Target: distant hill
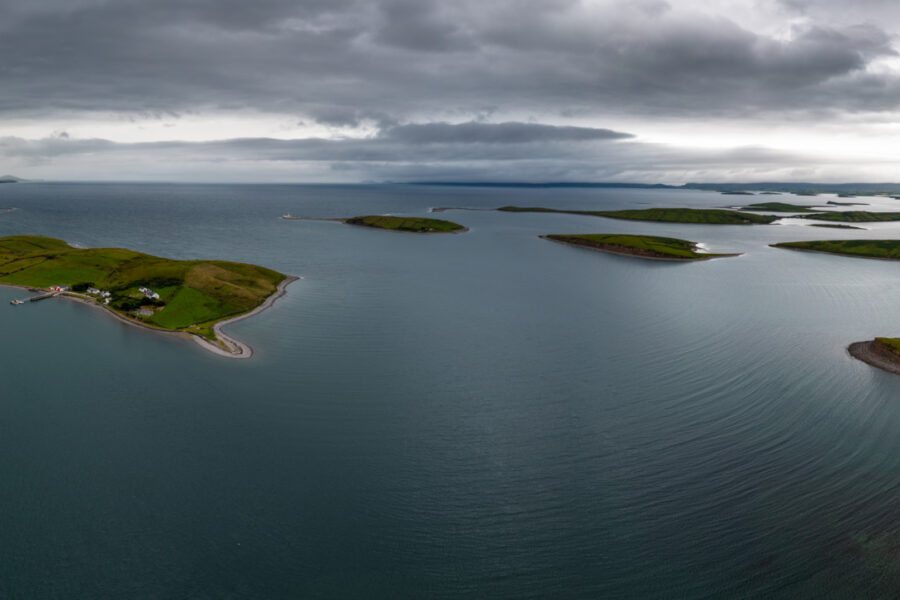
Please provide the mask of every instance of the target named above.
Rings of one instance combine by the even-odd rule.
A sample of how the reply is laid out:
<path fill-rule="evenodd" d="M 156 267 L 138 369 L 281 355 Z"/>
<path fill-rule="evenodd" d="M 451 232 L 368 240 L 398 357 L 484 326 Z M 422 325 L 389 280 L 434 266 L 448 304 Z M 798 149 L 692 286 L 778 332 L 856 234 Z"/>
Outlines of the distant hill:
<path fill-rule="evenodd" d="M 19 178 L 12 175 L 4 175 L 0 177 L 0 183 L 16 183 L 26 181 L 23 179 Z"/>

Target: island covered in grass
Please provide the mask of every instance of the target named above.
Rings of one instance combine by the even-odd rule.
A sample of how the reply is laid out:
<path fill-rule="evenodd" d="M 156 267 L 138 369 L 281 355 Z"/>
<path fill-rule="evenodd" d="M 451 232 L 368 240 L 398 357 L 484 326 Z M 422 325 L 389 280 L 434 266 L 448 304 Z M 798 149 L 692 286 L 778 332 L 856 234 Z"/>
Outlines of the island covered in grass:
<path fill-rule="evenodd" d="M 813 223 L 808 226 L 822 228 L 843 229 L 860 230 L 864 230 L 865 228 L 844 224 L 835 223 Z"/>
<path fill-rule="evenodd" d="M 629 220 L 695 224 L 738 225 L 769 224 L 780 218 L 772 215 L 761 215 L 722 209 L 661 208 L 607 211 L 568 210 L 538 207 L 505 206 L 496 210 L 507 212 L 559 213 L 602 217 Z"/>
<path fill-rule="evenodd" d="M 467 231 L 467 228 L 459 224 L 445 220 L 428 218 L 381 215 L 370 215 L 347 218 L 322 218 L 294 216 L 286 213 L 281 218 L 291 220 L 332 221 L 350 225 L 368 227 L 392 231 L 416 233 L 459 233 Z"/>
<path fill-rule="evenodd" d="M 778 212 L 795 213 L 808 213 L 815 212 L 812 206 L 806 205 L 798 205 L 780 202 L 767 202 L 763 203 L 757 203 L 741 207 L 741 210 Z"/>
<path fill-rule="evenodd" d="M 631 256 L 644 259 L 674 261 L 690 261 L 705 260 L 716 258 L 738 256 L 738 254 L 717 254 L 697 252 L 698 246 L 695 242 L 674 238 L 640 235 L 610 234 L 552 234 L 539 237 L 552 241 L 609 253 Z"/>
<path fill-rule="evenodd" d="M 900 260 L 900 240 L 877 240 L 856 239 L 852 240 L 830 240 L 786 242 L 771 244 L 771 247 L 814 252 L 834 254 L 853 257 L 887 259 Z"/>
<path fill-rule="evenodd" d="M 344 220 L 345 224 L 397 231 L 420 233 L 452 233 L 466 231 L 465 227 L 457 223 L 445 220 L 428 218 L 378 215 L 368 215 L 349 218 Z"/>
<path fill-rule="evenodd" d="M 879 212 L 857 211 L 836 211 L 834 212 L 820 212 L 801 215 L 800 218 L 829 221 L 846 222 L 885 222 L 900 221 L 900 212 Z"/>
<path fill-rule="evenodd" d="M 106 309 L 124 321 L 156 330 L 189 334 L 208 349 L 227 356 L 248 357 L 253 353 L 250 347 L 227 336 L 219 329 L 222 324 L 252 315 L 266 308 L 284 293 L 286 285 L 297 279 L 260 266 L 234 262 L 199 260 L 172 260 L 121 248 L 74 248 L 62 240 L 46 237 L 25 235 L 0 238 L 0 283 L 71 298 Z"/>

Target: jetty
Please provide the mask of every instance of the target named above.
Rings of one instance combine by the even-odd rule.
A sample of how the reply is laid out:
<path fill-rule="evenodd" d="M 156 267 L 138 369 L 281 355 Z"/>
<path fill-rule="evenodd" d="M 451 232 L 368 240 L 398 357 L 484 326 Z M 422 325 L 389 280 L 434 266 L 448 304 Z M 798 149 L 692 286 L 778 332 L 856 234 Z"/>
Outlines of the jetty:
<path fill-rule="evenodd" d="M 58 296 L 62 292 L 55 291 L 51 292 L 47 292 L 24 300 L 20 300 L 16 299 L 9 302 L 12 305 L 19 305 L 24 304 L 27 302 L 35 302 Z"/>
<path fill-rule="evenodd" d="M 36 296 L 32 297 L 27 300 L 30 302 L 35 302 L 54 297 L 58 296 L 62 292 L 56 291 L 49 292 Z"/>

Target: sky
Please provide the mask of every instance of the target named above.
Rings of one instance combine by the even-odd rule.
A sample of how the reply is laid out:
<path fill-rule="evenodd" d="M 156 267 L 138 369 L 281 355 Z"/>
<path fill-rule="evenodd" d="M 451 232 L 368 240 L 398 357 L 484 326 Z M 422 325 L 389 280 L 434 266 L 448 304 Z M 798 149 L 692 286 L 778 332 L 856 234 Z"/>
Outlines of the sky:
<path fill-rule="evenodd" d="M 900 2 L 879 0 L 457 0 L 0 0 L 0 171 L 31 179 L 232 182 L 508 181 L 617 181 L 656 183 L 743 181 L 897 182 L 900 173 Z"/>

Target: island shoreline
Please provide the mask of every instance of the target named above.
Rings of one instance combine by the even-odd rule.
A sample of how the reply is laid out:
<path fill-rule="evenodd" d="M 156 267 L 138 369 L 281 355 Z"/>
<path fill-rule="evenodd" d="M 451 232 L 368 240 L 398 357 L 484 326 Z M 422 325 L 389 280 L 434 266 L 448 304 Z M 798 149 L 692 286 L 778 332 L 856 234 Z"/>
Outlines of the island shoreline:
<path fill-rule="evenodd" d="M 285 295 L 287 286 L 302 278 L 295 276 L 287 276 L 278 285 L 276 289 L 261 305 L 250 311 L 219 322 L 213 326 L 213 330 L 219 340 L 233 350 L 228 350 L 194 333 L 183 331 L 172 331 L 158 328 L 136 320 L 130 319 L 99 303 L 91 297 L 71 292 L 60 293 L 57 297 L 61 297 L 88 306 L 100 309 L 123 323 L 156 333 L 180 337 L 184 339 L 192 339 L 205 350 L 222 357 L 236 359 L 247 359 L 252 357 L 254 351 L 250 345 L 235 339 L 221 331 L 221 327 L 256 315 L 272 307 L 277 300 Z M 46 291 L 38 288 L 0 282 L 0 286 L 26 290 L 32 293 L 40 293 Z"/>
<path fill-rule="evenodd" d="M 892 352 L 882 344 L 875 340 L 869 340 L 850 344 L 847 348 L 848 353 L 854 358 L 881 370 L 895 374 L 900 375 L 900 357 Z"/>

